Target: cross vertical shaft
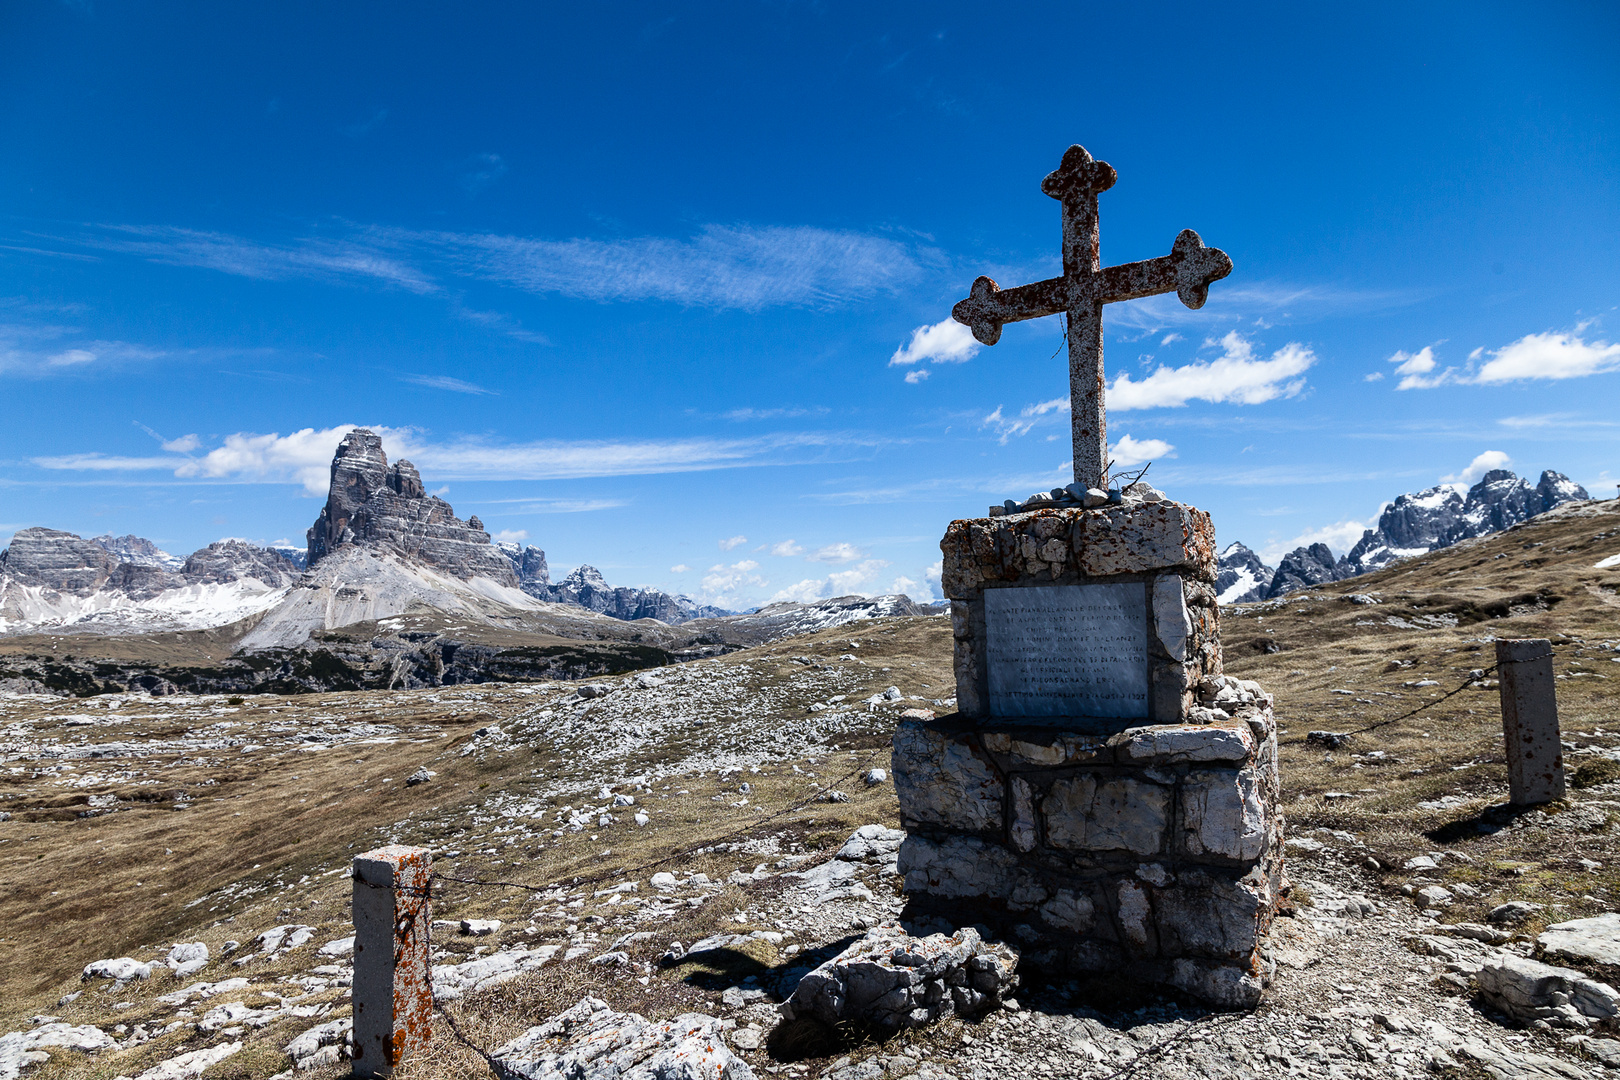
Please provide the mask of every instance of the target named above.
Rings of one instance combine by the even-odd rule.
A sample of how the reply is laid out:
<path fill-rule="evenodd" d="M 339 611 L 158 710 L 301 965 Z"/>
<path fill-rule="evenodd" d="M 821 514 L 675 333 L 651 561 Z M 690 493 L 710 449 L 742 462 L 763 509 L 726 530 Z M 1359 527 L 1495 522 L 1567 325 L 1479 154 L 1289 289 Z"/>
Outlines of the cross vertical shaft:
<path fill-rule="evenodd" d="M 1167 256 L 1103 268 L 1100 261 L 1098 194 L 1112 187 L 1118 176 L 1112 166 L 1094 159 L 1083 147 L 1074 144 L 1065 153 L 1058 169 L 1044 177 L 1041 191 L 1061 203 L 1063 276 L 1003 290 L 986 275 L 975 279 L 969 296 L 952 307 L 953 319 L 970 327 L 975 338 L 985 345 L 997 344 L 1003 324 L 1066 312 L 1069 355 L 1074 478 L 1081 488 L 1106 488 L 1108 459 L 1104 388 L 1102 308 L 1104 304 L 1174 292 L 1188 308 L 1198 309 L 1206 302 L 1209 284 L 1230 274 L 1233 262 L 1222 250 L 1206 247 L 1195 231 L 1182 230 Z"/>
<path fill-rule="evenodd" d="M 1104 390 L 1102 301 L 1086 289 L 1069 288 L 1067 334 L 1069 361 L 1074 482 L 1086 488 L 1107 488 L 1107 444 Z M 1062 203 L 1062 240 L 1064 277 L 1071 284 L 1090 280 L 1100 269 L 1100 233 L 1097 191 L 1065 196 Z"/>

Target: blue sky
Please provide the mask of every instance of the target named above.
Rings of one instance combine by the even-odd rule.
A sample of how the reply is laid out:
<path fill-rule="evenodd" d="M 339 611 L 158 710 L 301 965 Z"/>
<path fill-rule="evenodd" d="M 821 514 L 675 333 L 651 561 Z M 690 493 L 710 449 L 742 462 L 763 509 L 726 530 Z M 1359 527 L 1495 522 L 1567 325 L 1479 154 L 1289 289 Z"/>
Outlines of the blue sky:
<path fill-rule="evenodd" d="M 1119 460 L 1152 459 L 1151 482 L 1214 513 L 1220 538 L 1276 553 L 1318 537 L 1342 552 L 1387 498 L 1505 460 L 1523 475 L 1558 468 L 1604 497 L 1615 493 L 1620 304 L 1620 9 L 1604 4 L 1273 6 L 874 4 L 543 5 L 70 3 L 21 0 L 0 6 L 0 540 L 24 525 L 144 535 L 181 554 L 222 536 L 299 542 L 317 512 L 331 450 L 349 425 L 371 425 L 464 515 L 546 549 L 554 568 L 595 564 L 615 583 L 656 585 L 734 607 L 856 591 L 928 594 L 945 523 L 1068 480 L 1067 376 L 1057 319 L 1018 324 L 985 350 L 943 321 L 978 273 L 1010 286 L 1058 272 L 1058 207 L 1038 186 L 1072 141 L 1116 166 L 1120 181 L 1100 199 L 1105 263 L 1160 256 L 1184 227 L 1231 254 L 1236 268 L 1196 313 L 1167 296 L 1106 309 L 1109 430 Z"/>

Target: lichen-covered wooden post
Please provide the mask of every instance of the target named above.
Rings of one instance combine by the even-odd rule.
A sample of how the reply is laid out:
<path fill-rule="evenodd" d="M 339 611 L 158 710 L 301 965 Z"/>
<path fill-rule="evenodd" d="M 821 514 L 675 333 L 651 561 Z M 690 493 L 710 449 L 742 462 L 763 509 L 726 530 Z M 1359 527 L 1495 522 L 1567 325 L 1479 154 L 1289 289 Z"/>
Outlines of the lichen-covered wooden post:
<path fill-rule="evenodd" d="M 356 857 L 353 863 L 355 948 L 353 986 L 353 1073 L 360 1078 L 386 1078 L 410 1054 L 425 1047 L 431 1038 L 432 997 L 428 979 L 431 857 L 427 849 L 389 844 Z"/>
<path fill-rule="evenodd" d="M 1532 805 L 1548 803 L 1564 797 L 1565 787 L 1560 730 L 1557 712 L 1551 642 L 1547 639 L 1499 639 L 1496 643 L 1498 673 L 1511 801 L 1512 805 Z"/>

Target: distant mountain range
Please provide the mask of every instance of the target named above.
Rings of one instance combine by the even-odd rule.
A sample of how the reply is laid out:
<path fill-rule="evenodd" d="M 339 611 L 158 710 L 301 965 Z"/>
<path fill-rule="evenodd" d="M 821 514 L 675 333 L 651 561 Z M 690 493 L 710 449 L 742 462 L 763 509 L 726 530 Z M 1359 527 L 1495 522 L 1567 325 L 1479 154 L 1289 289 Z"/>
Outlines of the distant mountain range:
<path fill-rule="evenodd" d="M 328 499 L 307 534 L 307 548 L 262 547 L 240 540 L 221 540 L 180 559 L 138 536 L 88 538 L 43 527 L 20 529 L 0 556 L 0 636 L 48 632 L 131 634 L 231 627 L 238 651 L 297 648 L 316 633 L 428 611 L 502 630 L 572 639 L 655 641 L 664 648 L 745 643 L 883 614 L 921 614 L 924 610 L 905 597 L 843 597 L 815 604 L 777 604 L 744 616 L 655 589 L 612 587 L 592 566 L 584 565 L 553 584 L 543 549 L 493 542 L 476 515 L 462 522 L 445 500 L 427 494 L 415 467 L 404 459 L 389 465 L 378 435 L 358 428 L 344 437 L 333 459 Z M 659 630 L 652 636 L 615 625 L 642 620 L 683 628 L 679 634 Z"/>
<path fill-rule="evenodd" d="M 1402 494 L 1385 506 L 1376 527 L 1368 530 L 1347 554 L 1336 560 L 1328 547 L 1320 543 L 1299 547 L 1285 556 L 1273 571 L 1253 551 L 1241 543 L 1233 543 L 1220 554 L 1217 592 L 1222 605 L 1270 599 L 1301 588 L 1345 579 L 1378 570 L 1394 562 L 1502 530 L 1568 502 L 1589 499 L 1587 491 L 1559 472 L 1544 471 L 1534 488 L 1510 470 L 1492 470 L 1471 487 L 1458 483 L 1441 484 L 1415 493 Z"/>

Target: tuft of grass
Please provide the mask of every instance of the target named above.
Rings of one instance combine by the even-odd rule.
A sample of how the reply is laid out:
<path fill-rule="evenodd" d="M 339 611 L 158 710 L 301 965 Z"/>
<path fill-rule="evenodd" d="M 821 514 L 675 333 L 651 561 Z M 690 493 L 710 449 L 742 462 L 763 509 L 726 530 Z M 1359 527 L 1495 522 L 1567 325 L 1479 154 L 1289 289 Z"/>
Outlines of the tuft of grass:
<path fill-rule="evenodd" d="M 1586 789 L 1620 779 L 1620 761 L 1607 758 L 1583 761 L 1568 774 L 1568 779 L 1571 786 L 1578 789 Z"/>

